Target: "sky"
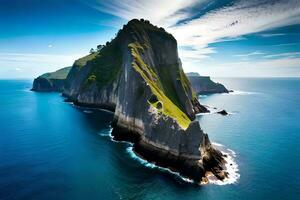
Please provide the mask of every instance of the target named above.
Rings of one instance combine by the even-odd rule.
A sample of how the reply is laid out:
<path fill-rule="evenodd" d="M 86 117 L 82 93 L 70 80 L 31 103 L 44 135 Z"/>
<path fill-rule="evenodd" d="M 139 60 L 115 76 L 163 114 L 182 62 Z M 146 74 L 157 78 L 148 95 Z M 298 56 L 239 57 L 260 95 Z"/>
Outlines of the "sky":
<path fill-rule="evenodd" d="M 300 0 L 163 0 L 14 0 L 0 0 L 0 79 L 15 79 L 32 78 L 46 72 L 50 72 L 66 66 L 71 66 L 76 59 L 88 54 L 90 49 L 111 40 L 122 26 L 133 18 L 142 18 L 147 19 L 155 25 L 163 27 L 177 39 L 179 55 L 185 72 L 196 72 L 214 77 L 300 77 Z"/>

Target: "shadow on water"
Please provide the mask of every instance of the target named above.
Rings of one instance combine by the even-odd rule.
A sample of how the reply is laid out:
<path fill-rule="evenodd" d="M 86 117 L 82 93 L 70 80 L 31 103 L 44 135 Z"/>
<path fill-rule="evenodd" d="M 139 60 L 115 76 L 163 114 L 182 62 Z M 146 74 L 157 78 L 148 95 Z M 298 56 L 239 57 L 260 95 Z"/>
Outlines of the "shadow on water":
<path fill-rule="evenodd" d="M 74 108 L 82 113 L 84 119 L 86 124 L 92 129 L 96 131 L 100 131 L 103 129 L 107 129 L 110 125 L 113 119 L 113 113 L 104 110 L 96 109 L 85 108 L 85 107 L 74 106 Z"/>

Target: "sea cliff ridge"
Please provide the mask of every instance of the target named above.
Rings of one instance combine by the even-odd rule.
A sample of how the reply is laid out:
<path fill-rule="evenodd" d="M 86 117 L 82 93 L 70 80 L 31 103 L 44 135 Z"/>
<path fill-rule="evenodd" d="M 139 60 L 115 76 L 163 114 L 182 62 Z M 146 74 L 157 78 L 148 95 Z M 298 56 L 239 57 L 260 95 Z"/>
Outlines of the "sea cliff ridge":
<path fill-rule="evenodd" d="M 206 108 L 200 104 L 188 78 L 183 70 L 178 56 L 176 39 L 162 28 L 158 28 L 146 20 L 133 19 L 120 30 L 115 38 L 98 51 L 76 60 L 63 83 L 58 89 L 67 100 L 79 105 L 105 108 L 114 112 L 113 129 L 112 134 L 115 140 L 123 140 L 132 142 L 134 151 L 140 156 L 151 162 L 178 172 L 183 176 L 191 179 L 198 183 L 206 181 L 205 175 L 210 172 L 217 178 L 221 180 L 227 177 L 224 155 L 212 146 L 207 135 L 201 129 L 195 115 L 201 112 L 209 112 Z M 33 90 L 43 90 L 43 85 L 36 86 L 38 82 L 34 80 Z"/>

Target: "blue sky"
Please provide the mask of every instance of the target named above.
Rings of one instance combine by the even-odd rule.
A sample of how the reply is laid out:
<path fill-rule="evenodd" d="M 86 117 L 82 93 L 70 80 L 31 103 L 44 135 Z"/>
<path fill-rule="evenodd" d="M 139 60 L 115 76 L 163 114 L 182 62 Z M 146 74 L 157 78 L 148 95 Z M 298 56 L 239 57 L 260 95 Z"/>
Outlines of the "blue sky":
<path fill-rule="evenodd" d="M 218 0 L 122 0 L 24 0 L 0 0 L 0 79 L 27 78 L 32 78 L 42 73 L 55 70 L 62 67 L 72 65 L 75 59 L 88 54 L 89 49 L 110 40 L 125 22 L 133 18 L 142 18 L 149 19 L 153 24 L 161 26 L 174 35 L 178 42 L 179 48 L 179 54 L 186 72 L 196 71 L 203 75 L 208 75 L 218 77 L 249 77 L 300 76 L 300 0 L 294 0 Z"/>

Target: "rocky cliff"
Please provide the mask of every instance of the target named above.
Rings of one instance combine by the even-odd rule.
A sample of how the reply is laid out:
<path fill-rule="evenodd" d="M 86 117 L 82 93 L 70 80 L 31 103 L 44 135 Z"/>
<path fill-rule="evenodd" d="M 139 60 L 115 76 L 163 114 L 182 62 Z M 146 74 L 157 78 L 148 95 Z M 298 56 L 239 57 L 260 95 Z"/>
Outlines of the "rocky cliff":
<path fill-rule="evenodd" d="M 64 68 L 63 68 L 51 73 L 46 73 L 40 76 L 35 79 L 34 80 L 32 89 L 33 91 L 48 92 L 52 91 L 57 92 L 62 92 L 63 90 L 65 80 L 71 68 L 72 67 L 66 67 Z"/>
<path fill-rule="evenodd" d="M 222 93 L 226 93 L 231 92 L 225 88 L 225 86 L 219 83 L 216 83 L 211 80 L 209 76 L 201 76 L 197 73 L 193 72 L 192 73 L 188 73 L 186 74 L 194 90 L 198 95 L 201 94 L 205 94 Z"/>
<path fill-rule="evenodd" d="M 133 142 L 135 152 L 146 159 L 179 172 L 183 175 L 193 179 L 198 182 L 202 180 L 206 172 L 211 171 L 222 180 L 226 175 L 224 168 L 224 160 L 221 153 L 212 147 L 206 134 L 201 130 L 199 122 L 195 120 L 195 113 L 208 111 L 199 103 L 187 77 L 183 71 L 177 51 L 177 43 L 174 37 L 163 29 L 152 25 L 147 21 L 133 19 L 118 32 L 115 39 L 105 45 L 99 52 L 93 53 L 76 61 L 68 75 L 64 86 L 63 95 L 75 103 L 81 105 L 106 108 L 114 111 L 114 118 L 112 134 L 116 140 L 125 140 Z"/>

